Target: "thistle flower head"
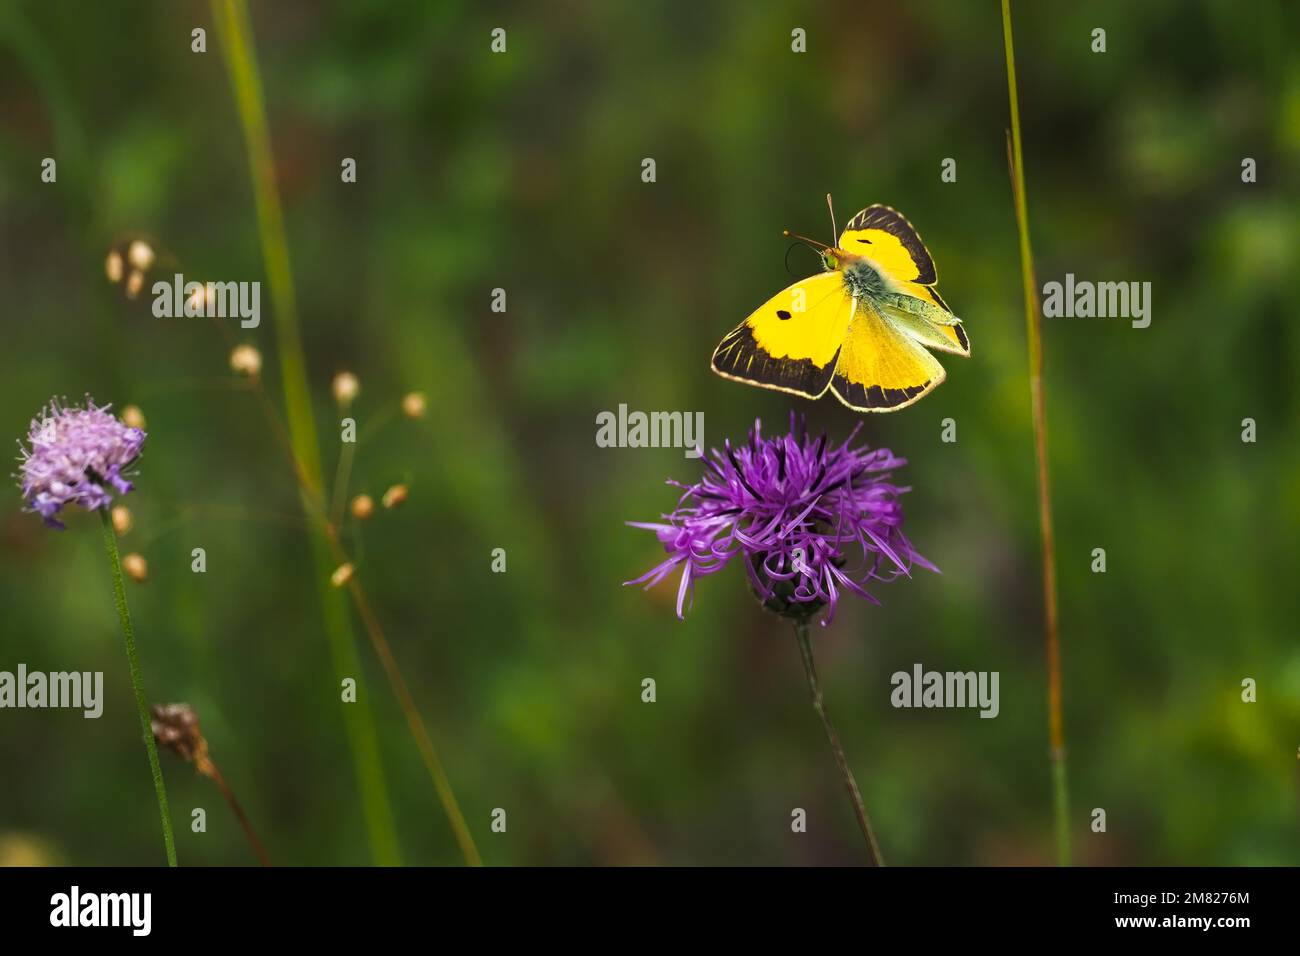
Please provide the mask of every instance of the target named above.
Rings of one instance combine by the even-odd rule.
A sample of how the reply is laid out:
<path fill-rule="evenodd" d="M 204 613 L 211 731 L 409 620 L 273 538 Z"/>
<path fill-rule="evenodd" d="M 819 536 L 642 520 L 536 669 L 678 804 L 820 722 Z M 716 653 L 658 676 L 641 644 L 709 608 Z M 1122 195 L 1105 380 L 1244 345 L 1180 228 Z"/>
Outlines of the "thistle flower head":
<path fill-rule="evenodd" d="M 676 613 L 683 618 L 698 578 L 717 572 L 740 555 L 753 589 L 764 606 L 786 616 L 806 619 L 827 607 L 826 624 L 833 618 L 840 595 L 848 592 L 878 603 L 864 588 L 871 581 L 885 582 L 909 573 L 912 565 L 938 570 L 915 550 L 902 531 L 903 515 L 898 496 L 910 489 L 893 484 L 889 473 L 907 463 L 886 449 L 851 448 L 858 428 L 838 448 L 829 444 L 824 433 L 814 441 L 807 435 L 806 424 L 791 413 L 789 434 L 764 439 L 757 419 L 746 444 L 735 448 L 728 442 L 701 459 L 707 470 L 699 482 L 689 485 L 668 481 L 684 491 L 675 509 L 659 523 L 628 522 L 631 526 L 655 531 L 669 557 L 641 577 L 624 583 L 652 586 L 681 567 Z"/>
<path fill-rule="evenodd" d="M 114 493 L 127 494 L 133 487 L 124 472 L 140 455 L 146 435 L 141 429 L 128 426 L 110 413 L 108 405 L 97 407 L 87 395 L 85 408 L 63 405 L 55 398 L 31 423 L 27 440 L 31 448 L 20 444 L 20 488 L 30 510 L 40 514 L 48 526 L 64 528 L 56 516 L 65 505 L 74 504 L 92 510 L 109 507 Z"/>

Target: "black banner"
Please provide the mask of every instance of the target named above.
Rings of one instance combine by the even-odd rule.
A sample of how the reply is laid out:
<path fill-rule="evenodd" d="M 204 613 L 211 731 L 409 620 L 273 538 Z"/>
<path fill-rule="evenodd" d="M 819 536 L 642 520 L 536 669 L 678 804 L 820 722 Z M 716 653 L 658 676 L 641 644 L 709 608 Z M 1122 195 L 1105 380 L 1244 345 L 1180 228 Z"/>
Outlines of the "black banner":
<path fill-rule="evenodd" d="M 1284 869 L 768 869 L 641 869 L 593 870 L 455 869 L 168 870 L 70 869 L 0 870 L 0 914 L 8 940 L 76 935 L 80 944 L 149 938 L 176 942 L 234 942 L 291 932 L 297 940 L 332 944 L 409 934 L 432 945 L 481 933 L 495 942 L 512 929 L 542 942 L 609 940 L 608 929 L 622 925 L 637 935 L 709 930 L 736 938 L 843 931 L 862 938 L 921 932 L 926 942 L 946 938 L 1041 941 L 1044 930 L 1065 939 L 1103 935 L 1149 942 L 1203 937 L 1229 944 L 1242 933 L 1285 930 L 1294 900 L 1295 871 Z"/>

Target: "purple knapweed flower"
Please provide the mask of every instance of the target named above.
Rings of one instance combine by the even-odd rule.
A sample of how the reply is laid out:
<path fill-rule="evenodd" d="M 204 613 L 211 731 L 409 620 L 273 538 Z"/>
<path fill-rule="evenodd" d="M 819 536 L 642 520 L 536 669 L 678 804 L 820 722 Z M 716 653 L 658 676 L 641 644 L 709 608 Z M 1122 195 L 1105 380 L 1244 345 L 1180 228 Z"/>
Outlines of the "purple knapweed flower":
<path fill-rule="evenodd" d="M 908 574 L 912 565 L 938 570 L 915 550 L 901 529 L 903 515 L 898 496 L 910 489 L 890 483 L 890 471 L 907 463 L 886 449 L 849 448 L 861 425 L 838 447 L 829 446 L 825 433 L 810 442 L 804 421 L 791 413 L 789 434 L 763 439 L 757 419 L 746 444 L 735 448 L 729 443 L 701 459 L 708 469 L 700 482 L 688 486 L 672 480 L 668 483 L 685 490 L 676 508 L 659 523 L 627 522 L 631 526 L 654 531 L 670 556 L 642 577 L 624 583 L 652 586 L 681 566 L 676 613 L 683 618 L 696 579 L 719 571 L 738 555 L 742 557 L 752 587 L 765 607 L 789 617 L 806 619 L 827 607 L 826 624 L 833 618 L 840 593 L 847 591 L 879 604 L 863 587 L 871 581 L 886 581 Z M 861 556 L 856 567 L 849 567 L 850 554 Z"/>
<path fill-rule="evenodd" d="M 30 510 L 40 514 L 48 526 L 62 529 L 64 525 L 55 517 L 65 505 L 76 504 L 90 510 L 105 508 L 113 501 L 113 491 L 124 495 L 133 489 L 123 473 L 140 455 L 146 435 L 141 429 L 128 426 L 109 412 L 109 405 L 97 408 L 88 395 L 85 408 L 65 406 L 54 398 L 31 423 L 28 435 L 30 449 L 20 444 L 20 487 Z"/>

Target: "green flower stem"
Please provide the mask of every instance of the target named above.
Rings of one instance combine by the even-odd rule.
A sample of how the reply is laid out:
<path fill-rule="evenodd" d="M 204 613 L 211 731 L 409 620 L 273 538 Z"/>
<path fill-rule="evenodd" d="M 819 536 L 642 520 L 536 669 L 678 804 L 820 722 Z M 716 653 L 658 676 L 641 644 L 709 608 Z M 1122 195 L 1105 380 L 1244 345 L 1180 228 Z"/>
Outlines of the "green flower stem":
<path fill-rule="evenodd" d="M 822 723 L 838 768 L 853 806 L 856 817 L 867 843 L 869 864 L 873 866 L 885 866 L 884 861 L 858 787 L 824 703 L 823 695 L 816 671 L 809 636 L 809 626 L 807 621 L 795 621 L 794 626 L 813 700 L 813 705 Z"/>
<path fill-rule="evenodd" d="M 357 441 L 351 442 L 342 442 L 332 492 L 332 498 L 329 510 L 328 519 L 333 527 L 341 528 L 347 499 L 347 490 L 355 454 Z"/>
<path fill-rule="evenodd" d="M 269 132 L 246 0 L 211 0 L 212 10 L 243 133 L 253 187 L 259 234 L 271 297 L 273 325 L 276 337 L 288 428 L 287 439 L 303 493 L 304 505 L 309 515 L 321 507 L 321 519 L 309 525 L 310 548 L 331 661 L 337 678 L 352 677 L 360 680 L 361 666 L 354 633 L 344 597 L 328 583 L 332 566 L 323 526 L 328 519 L 323 510 L 323 482 L 319 448 L 298 321 L 287 238 L 275 175 Z M 381 760 L 378 732 L 368 698 L 362 696 L 344 709 L 344 718 L 373 859 L 378 865 L 395 866 L 402 863 L 397 834 Z"/>
<path fill-rule="evenodd" d="M 1048 428 L 1045 412 L 1043 350 L 1041 332 L 1041 314 L 1033 256 L 1029 235 L 1014 51 L 1009 0 L 1001 0 L 1011 124 L 1008 153 L 1018 231 L 1029 350 L 1031 407 L 1036 460 L 1039 520 L 1041 532 L 1048 698 L 1049 735 L 1058 864 L 1067 867 L 1071 859 L 1069 796 L 1066 769 L 1066 750 L 1063 720 L 1062 685 L 1054 537 L 1047 448 Z"/>
<path fill-rule="evenodd" d="M 353 576 L 348 585 L 363 623 L 372 641 L 408 723 L 409 728 L 429 772 L 460 849 L 468 865 L 475 867 L 482 866 L 482 860 L 443 766 L 376 617 L 357 578 Z M 336 539 L 332 540 L 342 558 L 342 550 Z"/>
<path fill-rule="evenodd" d="M 335 671 L 341 676 L 355 675 L 361 670 L 351 621 L 341 592 L 330 585 L 331 559 L 344 560 L 323 483 L 322 468 L 298 322 L 286 232 L 274 170 L 273 158 L 247 0 L 210 0 L 245 137 L 264 261 L 270 287 L 288 429 L 285 437 L 311 523 L 310 538 Z M 431 741 L 389 649 L 355 578 L 350 589 L 440 798 L 467 864 L 476 866 L 482 863 Z M 392 815 L 381 767 L 373 716 L 363 703 L 353 703 L 346 710 L 367 822 L 377 863 L 400 863 Z M 346 445 L 335 489 L 337 495 L 345 490 L 354 447 Z M 267 407 L 268 416 L 279 426 L 275 410 L 260 387 L 255 389 Z"/>
<path fill-rule="evenodd" d="M 160 763 L 152 729 L 148 705 L 144 689 L 132 625 L 127 604 L 116 537 L 107 507 L 100 510 L 105 545 L 113 575 L 115 605 L 121 623 L 134 693 L 151 770 L 159 811 L 168 863 L 172 867 L 178 866 L 167 796 Z"/>

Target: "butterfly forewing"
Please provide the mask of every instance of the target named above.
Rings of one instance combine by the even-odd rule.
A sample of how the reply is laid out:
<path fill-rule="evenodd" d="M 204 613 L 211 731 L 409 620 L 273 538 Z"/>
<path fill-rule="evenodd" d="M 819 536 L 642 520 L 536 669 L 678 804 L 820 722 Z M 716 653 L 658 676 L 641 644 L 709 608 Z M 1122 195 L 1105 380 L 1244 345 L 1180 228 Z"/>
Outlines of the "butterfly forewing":
<path fill-rule="evenodd" d="M 873 205 L 859 212 L 849 221 L 839 239 L 839 247 L 847 253 L 868 256 L 894 280 L 930 285 L 937 281 L 937 275 L 932 258 L 914 227 L 897 211 L 887 206 Z"/>
<path fill-rule="evenodd" d="M 852 315 L 852 300 L 844 286 L 842 274 L 836 271 L 822 273 L 797 282 L 771 298 L 724 338 L 713 354 L 712 367 L 719 375 L 812 398 L 822 396 L 830 382 Z"/>

